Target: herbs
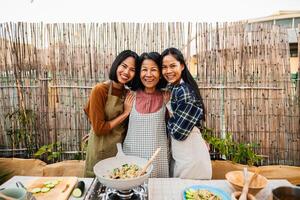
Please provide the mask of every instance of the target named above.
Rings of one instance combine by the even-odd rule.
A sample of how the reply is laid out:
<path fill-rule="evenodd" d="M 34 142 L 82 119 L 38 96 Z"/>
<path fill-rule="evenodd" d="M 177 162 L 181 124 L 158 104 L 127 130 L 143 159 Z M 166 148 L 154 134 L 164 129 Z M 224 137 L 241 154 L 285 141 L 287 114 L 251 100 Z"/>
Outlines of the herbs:
<path fill-rule="evenodd" d="M 226 133 L 226 134 L 225 138 L 220 138 L 216 136 L 213 136 L 213 130 L 208 128 L 204 128 L 203 133 L 203 138 L 210 144 L 212 148 L 211 148 L 214 152 L 211 154 L 219 154 L 227 159 L 237 163 L 243 164 L 247 164 L 251 166 L 253 165 L 257 165 L 261 162 L 262 158 L 261 156 L 257 155 L 254 151 L 255 148 L 259 147 L 259 144 L 253 143 L 240 143 L 233 141 L 233 138 L 232 133 Z"/>
<path fill-rule="evenodd" d="M 62 148 L 60 143 L 52 143 L 48 145 L 44 145 L 41 147 L 39 149 L 34 155 L 36 157 L 43 159 L 43 158 L 47 160 L 45 161 L 54 161 L 58 160 L 61 155 L 62 149 Z"/>

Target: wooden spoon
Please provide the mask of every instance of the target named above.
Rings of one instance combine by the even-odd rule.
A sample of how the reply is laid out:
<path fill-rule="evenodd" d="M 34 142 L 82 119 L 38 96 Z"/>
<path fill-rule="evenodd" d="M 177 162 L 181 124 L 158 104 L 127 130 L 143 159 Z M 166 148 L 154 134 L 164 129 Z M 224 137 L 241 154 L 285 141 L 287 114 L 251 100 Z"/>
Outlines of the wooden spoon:
<path fill-rule="evenodd" d="M 256 179 L 259 173 L 259 168 L 256 168 L 255 172 L 251 178 L 249 182 L 249 187 L 250 187 L 252 182 Z"/>
<path fill-rule="evenodd" d="M 159 147 L 152 156 L 143 168 L 140 173 L 139 176 L 143 175 L 146 171 L 147 169 L 153 161 L 160 151 L 162 149 Z"/>
<path fill-rule="evenodd" d="M 239 200 L 247 200 L 247 196 L 249 188 L 249 184 L 250 182 L 247 168 L 244 168 L 244 183 L 241 195 L 240 194 Z"/>
<path fill-rule="evenodd" d="M 10 197 L 6 195 L 1 192 L 0 193 L 0 197 L 3 198 L 5 199 L 3 200 L 17 200 L 14 198 Z"/>

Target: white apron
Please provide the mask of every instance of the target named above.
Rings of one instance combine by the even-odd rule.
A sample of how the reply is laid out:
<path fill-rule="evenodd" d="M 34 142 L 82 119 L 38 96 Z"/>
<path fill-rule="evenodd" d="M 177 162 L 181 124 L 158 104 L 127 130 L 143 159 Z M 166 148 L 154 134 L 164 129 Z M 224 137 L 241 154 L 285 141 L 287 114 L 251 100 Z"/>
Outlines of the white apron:
<path fill-rule="evenodd" d="M 123 144 L 123 150 L 126 155 L 131 155 L 149 159 L 158 147 L 162 147 L 160 152 L 155 159 L 153 163 L 153 170 L 150 177 L 161 178 L 169 178 L 169 144 L 167 135 L 166 130 L 166 126 L 165 117 L 166 109 L 164 104 L 157 112 L 144 114 L 137 111 L 136 108 L 135 99 L 133 105 L 130 115 L 127 134 Z"/>
<path fill-rule="evenodd" d="M 200 130 L 195 126 L 192 130 L 188 137 L 183 141 L 179 141 L 172 138 L 171 143 L 172 154 L 175 164 L 174 162 L 173 176 L 185 179 L 212 179 L 212 170 L 210 156 L 208 149 L 204 140 L 201 135 Z"/>

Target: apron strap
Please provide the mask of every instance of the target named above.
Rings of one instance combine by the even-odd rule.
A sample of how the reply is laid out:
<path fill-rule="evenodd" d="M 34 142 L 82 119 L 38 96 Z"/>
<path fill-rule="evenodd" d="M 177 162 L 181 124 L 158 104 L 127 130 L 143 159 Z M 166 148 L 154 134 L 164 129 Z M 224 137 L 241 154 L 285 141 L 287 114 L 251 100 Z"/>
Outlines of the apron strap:
<path fill-rule="evenodd" d="M 110 80 L 109 83 L 109 88 L 108 95 L 111 95 L 112 93 L 113 81 Z M 122 94 L 122 96 L 118 98 L 120 98 L 123 102 L 125 99 L 126 95 L 126 91 L 123 87 Z"/>
<path fill-rule="evenodd" d="M 109 84 L 109 89 L 108 94 L 111 95 L 112 91 L 112 81 L 110 81 Z"/>

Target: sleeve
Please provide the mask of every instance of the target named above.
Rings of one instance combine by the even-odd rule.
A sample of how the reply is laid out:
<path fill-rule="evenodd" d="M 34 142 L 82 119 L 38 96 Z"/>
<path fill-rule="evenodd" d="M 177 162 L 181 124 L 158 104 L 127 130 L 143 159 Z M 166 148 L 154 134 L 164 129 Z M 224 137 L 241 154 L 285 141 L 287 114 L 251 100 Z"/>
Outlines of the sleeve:
<path fill-rule="evenodd" d="M 169 120 L 167 126 L 168 132 L 172 135 L 174 139 L 179 140 L 185 140 L 197 122 L 202 117 L 203 113 L 203 109 L 196 104 L 192 94 L 183 90 L 181 90 L 176 94 L 176 102 L 175 102 L 177 105 L 173 113 L 173 115 Z"/>
<path fill-rule="evenodd" d="M 109 124 L 105 119 L 105 106 L 107 98 L 107 92 L 103 83 L 102 85 L 98 85 L 93 88 L 90 95 L 89 100 L 87 104 L 84 109 L 85 112 L 90 122 L 94 132 L 97 135 L 102 135 L 107 134 L 109 133 L 111 129 Z"/>
<path fill-rule="evenodd" d="M 167 111 L 169 112 L 170 116 L 174 115 L 173 114 L 173 112 L 171 106 L 171 101 L 168 101 L 166 104 Z"/>

